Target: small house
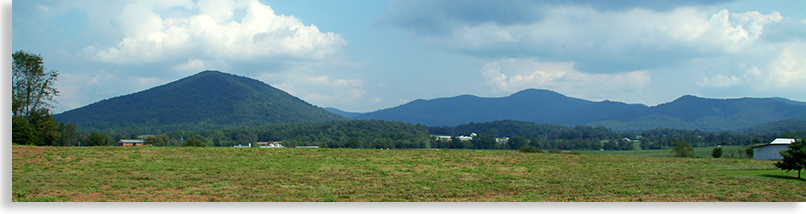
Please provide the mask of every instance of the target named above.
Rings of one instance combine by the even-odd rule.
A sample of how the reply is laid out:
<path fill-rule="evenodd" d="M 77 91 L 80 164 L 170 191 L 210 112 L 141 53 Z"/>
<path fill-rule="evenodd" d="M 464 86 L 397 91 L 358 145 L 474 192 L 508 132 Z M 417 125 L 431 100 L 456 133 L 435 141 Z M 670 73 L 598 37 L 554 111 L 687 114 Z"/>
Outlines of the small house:
<path fill-rule="evenodd" d="M 145 145 L 143 140 L 139 139 L 122 139 L 117 142 L 117 146 L 143 146 Z"/>
<path fill-rule="evenodd" d="M 771 142 L 772 143 L 757 146 L 753 147 L 753 156 L 754 160 L 783 160 L 783 158 L 780 154 L 780 151 L 788 150 L 788 145 L 794 143 L 795 139 L 785 138 L 778 138 Z"/>
<path fill-rule="evenodd" d="M 261 148 L 284 148 L 280 141 L 277 141 L 273 142 L 258 142 L 257 145 Z"/>
<path fill-rule="evenodd" d="M 233 146 L 235 148 L 251 148 L 251 143 L 249 143 L 249 144 L 245 146 L 240 144 Z"/>

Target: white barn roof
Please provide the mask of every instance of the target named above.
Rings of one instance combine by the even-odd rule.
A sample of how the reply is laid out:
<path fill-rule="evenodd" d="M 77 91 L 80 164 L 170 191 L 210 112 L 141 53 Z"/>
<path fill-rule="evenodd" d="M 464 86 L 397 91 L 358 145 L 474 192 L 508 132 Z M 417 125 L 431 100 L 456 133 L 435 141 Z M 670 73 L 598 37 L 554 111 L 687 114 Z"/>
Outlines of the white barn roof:
<path fill-rule="evenodd" d="M 794 143 L 795 139 L 785 138 L 776 138 L 775 140 L 770 143 L 771 144 L 790 144 Z"/>

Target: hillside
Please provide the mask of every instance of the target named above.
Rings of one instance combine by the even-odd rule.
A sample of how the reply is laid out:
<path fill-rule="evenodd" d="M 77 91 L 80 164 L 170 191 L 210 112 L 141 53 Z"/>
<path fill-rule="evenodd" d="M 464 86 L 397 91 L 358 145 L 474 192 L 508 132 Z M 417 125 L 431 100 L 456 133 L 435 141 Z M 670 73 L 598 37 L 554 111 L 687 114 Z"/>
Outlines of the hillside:
<path fill-rule="evenodd" d="M 349 112 L 343 111 L 339 109 L 331 107 L 325 107 L 324 109 L 332 113 L 340 115 L 348 118 L 352 118 L 356 116 L 360 115 L 363 113 Z"/>
<path fill-rule="evenodd" d="M 603 126 L 620 131 L 638 131 L 661 128 L 687 129 L 691 130 L 696 129 L 708 131 L 739 131 L 747 128 L 772 122 L 790 119 L 804 119 L 806 115 L 806 106 L 797 104 L 793 101 L 785 102 L 778 98 L 751 98 L 729 99 L 712 99 L 686 95 L 671 102 L 652 107 L 641 111 L 631 111 L 617 114 L 599 121 L 589 123 L 585 125 L 596 126 Z"/>
<path fill-rule="evenodd" d="M 205 71 L 167 84 L 131 94 L 103 100 L 89 105 L 54 115 L 56 121 L 74 123 L 82 130 L 123 130 L 134 129 L 141 133 L 159 133 L 172 130 L 196 130 L 210 128 L 236 127 L 308 122 L 321 122 L 333 120 L 347 120 L 345 118 L 314 106 L 285 92 L 257 80 L 216 71 Z"/>
<path fill-rule="evenodd" d="M 454 126 L 474 122 L 486 122 L 500 120 L 536 121 L 540 119 L 562 114 L 592 103 L 591 101 L 568 97 L 552 91 L 533 89 L 527 89 L 506 97 L 496 98 L 485 98 L 469 95 L 463 95 L 455 97 L 426 100 L 416 100 L 400 106 L 363 114 L 353 117 L 353 119 L 369 120 L 373 119 L 405 122 L 414 124 L 418 123 L 429 126 Z"/>
<path fill-rule="evenodd" d="M 806 103 L 779 98 L 710 99 L 687 95 L 668 103 L 651 107 L 641 104 L 629 104 L 607 100 L 596 102 L 570 97 L 549 90 L 527 89 L 507 97 L 495 98 L 485 98 L 468 95 L 428 100 L 417 100 L 400 106 L 359 115 L 351 118 L 366 120 L 372 119 L 405 122 L 414 124 L 418 123 L 432 127 L 447 126 L 456 126 L 473 122 L 479 123 L 503 120 L 514 120 L 545 124 L 569 126 L 582 125 L 607 127 L 615 131 L 642 131 L 661 128 L 713 131 L 741 131 L 748 128 L 782 120 L 795 119 L 806 119 Z M 787 127 L 773 128 L 781 131 Z"/>

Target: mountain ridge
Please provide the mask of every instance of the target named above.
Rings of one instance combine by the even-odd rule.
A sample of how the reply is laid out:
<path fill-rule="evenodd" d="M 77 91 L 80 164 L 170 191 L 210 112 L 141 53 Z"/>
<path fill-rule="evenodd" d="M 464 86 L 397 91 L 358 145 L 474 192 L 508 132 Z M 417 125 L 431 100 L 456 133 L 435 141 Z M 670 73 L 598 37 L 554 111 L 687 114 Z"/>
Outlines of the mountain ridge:
<path fill-rule="evenodd" d="M 216 71 L 207 70 L 169 83 L 126 95 L 106 99 L 78 108 L 52 115 L 57 121 L 74 123 L 80 127 L 91 129 L 123 129 L 158 126 L 161 131 L 197 126 L 216 127 L 235 127 L 304 122 L 322 122 L 330 120 L 345 120 L 345 118 L 314 106 L 281 90 L 254 79 Z"/>
<path fill-rule="evenodd" d="M 390 120 L 430 126 L 455 126 L 472 122 L 476 123 L 503 120 L 515 120 L 546 124 L 570 126 L 580 125 L 601 126 L 620 131 L 641 131 L 658 128 L 695 129 L 714 131 L 737 131 L 781 120 L 794 119 L 806 119 L 806 103 L 780 98 L 733 98 L 729 99 L 705 98 L 689 95 L 684 95 L 672 101 L 654 106 L 649 106 L 642 104 L 630 104 L 608 100 L 596 102 L 566 96 L 553 91 L 540 89 L 526 89 L 505 97 L 486 98 L 469 95 L 463 95 L 425 100 L 420 99 L 398 106 L 358 115 L 352 119 L 373 120 Z"/>

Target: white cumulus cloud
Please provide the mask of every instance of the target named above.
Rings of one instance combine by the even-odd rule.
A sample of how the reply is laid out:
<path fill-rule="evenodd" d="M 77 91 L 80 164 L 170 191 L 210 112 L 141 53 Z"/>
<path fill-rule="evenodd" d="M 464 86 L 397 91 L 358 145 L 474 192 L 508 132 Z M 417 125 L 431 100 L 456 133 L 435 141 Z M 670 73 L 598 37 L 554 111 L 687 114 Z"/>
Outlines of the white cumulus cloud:
<path fill-rule="evenodd" d="M 742 65 L 737 69 L 727 68 L 720 72 L 703 77 L 697 83 L 698 86 L 705 88 L 721 88 L 730 89 L 734 87 L 752 88 L 758 91 L 776 92 L 779 94 L 786 94 L 795 91 L 799 91 L 806 90 L 806 74 L 806 43 L 802 42 L 790 42 L 784 44 L 779 48 L 773 48 L 762 53 L 773 55 L 769 61 L 764 60 L 751 64 L 739 63 Z"/>
<path fill-rule="evenodd" d="M 510 93 L 529 88 L 536 88 L 553 90 L 564 94 L 588 99 L 621 98 L 640 93 L 650 83 L 651 78 L 647 71 L 636 71 L 608 74 L 586 73 L 574 70 L 573 63 L 565 62 L 541 62 L 534 58 L 517 58 L 497 60 L 484 65 L 481 72 L 486 79 L 486 83 L 496 91 Z"/>
<path fill-rule="evenodd" d="M 347 43 L 340 35 L 330 32 L 322 32 L 314 25 L 306 25 L 295 17 L 275 14 L 271 7 L 256 0 L 235 1 L 231 0 L 202 0 L 195 3 L 184 1 L 140 1 L 125 5 L 117 17 L 111 20 L 124 35 L 117 44 L 111 47 L 100 47 L 88 46 L 84 51 L 95 51 L 95 58 L 101 61 L 118 64 L 153 63 L 173 63 L 176 68 L 181 69 L 199 68 L 211 61 L 223 61 L 235 64 L 240 61 L 250 61 L 271 59 L 294 60 L 325 60 L 341 49 Z"/>
<path fill-rule="evenodd" d="M 347 79 L 335 78 L 325 75 L 316 75 L 309 72 L 293 72 L 286 75 L 284 82 L 275 86 L 279 88 L 301 98 L 302 99 L 315 104 L 324 106 L 338 104 L 349 104 L 361 99 L 367 94 L 363 87 L 363 81 L 359 79 Z"/>

